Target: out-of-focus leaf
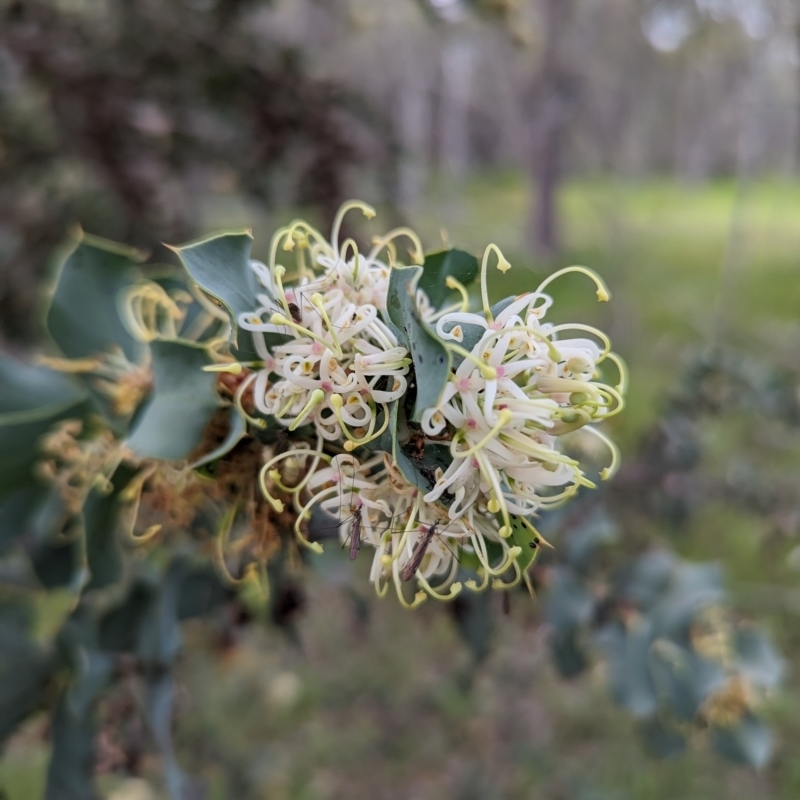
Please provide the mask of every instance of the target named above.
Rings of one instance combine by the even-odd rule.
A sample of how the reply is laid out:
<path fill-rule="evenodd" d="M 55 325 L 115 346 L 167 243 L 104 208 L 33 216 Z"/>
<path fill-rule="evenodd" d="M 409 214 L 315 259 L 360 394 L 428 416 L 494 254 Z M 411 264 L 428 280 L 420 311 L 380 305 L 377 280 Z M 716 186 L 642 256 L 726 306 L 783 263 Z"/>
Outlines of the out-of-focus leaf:
<path fill-rule="evenodd" d="M 36 644 L 32 638 L 30 628 L 31 617 L 30 609 L 14 604 L 2 604 L 0 608 L 0 744 L 4 741 L 26 717 L 38 710 L 46 700 L 45 689 L 54 672 L 56 665 L 54 656 Z"/>
<path fill-rule="evenodd" d="M 178 765 L 174 750 L 172 732 L 172 719 L 175 696 L 174 679 L 169 672 L 156 672 L 149 675 L 147 679 L 147 701 L 146 705 L 150 726 L 164 766 L 165 780 L 169 796 L 173 800 L 185 800 L 186 796 L 187 779 Z"/>
<path fill-rule="evenodd" d="M 178 613 L 182 586 L 188 570 L 187 564 L 182 559 L 176 559 L 170 563 L 159 583 L 158 590 L 153 596 L 153 601 L 148 603 L 140 620 L 136 645 L 136 656 L 149 669 L 162 669 L 172 664 L 180 648 L 182 640 L 179 625 Z"/>
<path fill-rule="evenodd" d="M 140 457 L 175 460 L 187 457 L 200 443 L 204 430 L 221 402 L 215 390 L 216 375 L 202 370 L 212 359 L 202 346 L 180 341 L 156 341 L 151 344 L 154 378 L 153 396 L 139 418 L 128 440 L 129 447 Z"/>
<path fill-rule="evenodd" d="M 715 750 L 729 760 L 759 769 L 765 766 L 769 760 L 773 749 L 773 740 L 772 733 L 762 720 L 752 714 L 748 714 L 736 725 L 729 728 L 714 727 L 711 731 L 711 743 Z"/>
<path fill-rule="evenodd" d="M 96 615 L 89 606 L 79 605 L 58 633 L 59 646 L 72 669 L 71 681 L 64 689 L 59 699 L 52 725 L 52 740 L 53 750 L 47 777 L 46 800 L 92 800 L 97 797 L 92 781 L 95 756 L 94 751 L 95 724 L 94 707 L 99 694 L 107 687 L 113 671 L 112 657 L 98 649 Z"/>
<path fill-rule="evenodd" d="M 202 617 L 212 612 L 231 599 L 231 591 L 221 583 L 217 573 L 212 568 L 194 569 L 186 575 L 181 583 L 177 609 L 177 614 L 179 619 Z"/>
<path fill-rule="evenodd" d="M 663 550 L 657 550 L 645 554 L 634 561 L 622 574 L 617 581 L 617 593 L 626 600 L 632 603 L 640 610 L 646 612 L 655 605 L 659 597 L 668 587 L 676 562 L 675 556 Z"/>
<path fill-rule="evenodd" d="M 408 347 L 413 361 L 416 380 L 416 399 L 411 416 L 412 420 L 419 421 L 424 410 L 437 405 L 450 374 L 451 356 L 438 338 L 430 332 L 419 314 L 416 296 L 417 284 L 422 273 L 422 267 L 396 267 L 392 270 L 387 297 L 387 310 L 390 320 L 403 337 L 401 343 Z"/>
<path fill-rule="evenodd" d="M 265 287 L 261 285 L 250 265 L 250 252 L 253 238 L 249 231 L 239 231 L 220 234 L 174 248 L 192 279 L 207 293 L 217 300 L 229 315 L 232 331 L 232 344 L 241 360 L 251 360 L 259 357 L 252 344 L 252 340 L 247 331 L 242 331 L 238 325 L 239 314 L 255 311 L 258 304 L 257 295 L 268 293 Z"/>
<path fill-rule="evenodd" d="M 58 421 L 71 416 L 80 417 L 85 413 L 85 395 L 76 384 L 60 373 L 44 368 L 23 364 L 0 353 L 0 470 L 0 498 L 32 481 L 31 467 L 40 456 L 40 439 Z"/>
<path fill-rule="evenodd" d="M 91 577 L 86 590 L 106 588 L 121 579 L 123 569 L 122 556 L 117 536 L 117 526 L 122 508 L 119 497 L 120 493 L 130 482 L 136 473 L 136 469 L 123 463 L 116 471 L 111 480 L 110 491 L 101 491 L 97 488 L 92 489 L 87 497 L 83 510 L 86 556 Z"/>
<path fill-rule="evenodd" d="M 652 639 L 652 630 L 650 622 L 647 618 L 640 618 L 627 630 L 617 623 L 608 626 L 597 635 L 597 643 L 604 652 L 608 665 L 608 676 L 612 697 L 617 703 L 639 719 L 653 714 L 657 707 L 657 697 L 652 677 L 649 656 Z"/>
<path fill-rule="evenodd" d="M 563 676 L 569 677 L 579 674 L 588 664 L 588 659 L 580 638 L 580 630 L 591 618 L 594 605 L 593 598 L 571 570 L 562 567 L 553 570 L 553 576 L 548 588 L 545 603 L 546 618 L 552 627 L 550 639 L 551 652 L 557 667 Z"/>
<path fill-rule="evenodd" d="M 576 627 L 586 624 L 590 621 L 594 604 L 593 598 L 584 585 L 569 568 L 558 567 L 552 570 L 552 579 L 548 586 L 545 605 L 546 618 L 553 627 L 560 629 Z"/>
<path fill-rule="evenodd" d="M 63 506 L 57 493 L 48 486 L 32 481 L 10 492 L 4 499 L 0 500 L 0 556 L 5 554 L 13 542 L 22 540 L 31 550 L 36 550 L 49 534 L 53 533 L 61 517 Z"/>
<path fill-rule="evenodd" d="M 456 249 L 448 249 L 425 255 L 423 271 L 417 286 L 424 291 L 434 307 L 440 309 L 448 302 L 459 297 L 458 293 L 446 286 L 446 279 L 451 276 L 466 286 L 473 282 L 479 273 L 478 260 L 472 254 Z"/>
<path fill-rule="evenodd" d="M 95 790 L 92 781 L 95 759 L 94 746 L 95 724 L 92 712 L 79 714 L 71 705 L 65 692 L 59 700 L 54 716 L 51 730 L 53 751 L 48 770 L 45 800 L 96 800 L 99 796 Z"/>
<path fill-rule="evenodd" d="M 766 688 L 772 688 L 780 682 L 785 672 L 785 663 L 765 634 L 752 626 L 740 626 L 735 633 L 735 650 L 737 657 L 737 666 L 747 678 L 756 685 Z"/>
<path fill-rule="evenodd" d="M 64 542 L 44 542 L 31 554 L 31 565 L 36 576 L 46 589 L 51 589 L 66 586 L 73 582 L 76 576 L 76 570 L 80 563 L 79 545 L 77 540 Z"/>
<path fill-rule="evenodd" d="M 723 602 L 725 596 L 722 584 L 722 576 L 719 566 L 715 564 L 690 564 L 683 562 L 673 570 L 668 591 L 664 593 L 653 613 L 659 631 L 664 635 L 677 641 L 683 641 L 694 618 L 701 610 Z"/>
<path fill-rule="evenodd" d="M 49 332 L 67 358 L 91 357 L 120 347 L 130 361 L 136 361 L 142 347 L 132 336 L 122 322 L 118 309 L 118 298 L 121 291 L 141 276 L 137 265 L 144 260 L 140 253 L 124 246 L 80 233 L 77 239 L 77 245 L 67 257 L 60 270 L 54 295 L 46 317 Z"/>
<path fill-rule="evenodd" d="M 192 462 L 189 466 L 194 469 L 208 464 L 220 458 L 232 450 L 246 433 L 247 425 L 246 420 L 232 404 L 229 409 L 229 430 L 223 441 L 215 448 Z"/>
<path fill-rule="evenodd" d="M 689 721 L 695 717 L 705 693 L 703 684 L 698 685 L 691 654 L 675 643 L 664 639 L 657 639 L 650 648 L 650 662 L 653 679 L 661 704 L 665 705 L 680 719 Z"/>
<path fill-rule="evenodd" d="M 598 548 L 614 542 L 618 537 L 619 533 L 616 525 L 604 509 L 599 506 L 579 525 L 571 529 L 564 545 L 564 553 L 568 562 L 575 569 L 582 573 L 588 568 Z"/>
<path fill-rule="evenodd" d="M 640 730 L 647 752 L 658 758 L 664 759 L 676 756 L 685 751 L 687 743 L 685 736 L 676 728 L 657 718 L 651 718 L 641 723 Z"/>
<path fill-rule="evenodd" d="M 133 652 L 136 648 L 140 624 L 155 601 L 157 587 L 151 582 L 138 580 L 133 583 L 125 597 L 102 616 L 98 624 L 98 641 L 101 649 L 111 652 Z"/>
<path fill-rule="evenodd" d="M 450 606 L 460 635 L 469 648 L 476 663 L 481 663 L 489 653 L 492 631 L 492 610 L 491 605 L 492 593 L 488 591 L 480 592 L 468 592 L 460 593 L 453 601 Z"/>

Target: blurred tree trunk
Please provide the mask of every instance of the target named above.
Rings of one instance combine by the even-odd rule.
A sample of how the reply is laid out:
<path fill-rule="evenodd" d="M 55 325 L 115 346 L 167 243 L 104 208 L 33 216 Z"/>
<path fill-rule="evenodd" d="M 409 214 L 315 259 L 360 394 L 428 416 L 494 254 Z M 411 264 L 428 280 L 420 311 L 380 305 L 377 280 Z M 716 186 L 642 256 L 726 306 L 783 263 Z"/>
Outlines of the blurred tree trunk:
<path fill-rule="evenodd" d="M 533 127 L 532 166 L 532 178 L 535 187 L 529 227 L 531 246 L 544 257 L 551 257 L 558 252 L 560 242 L 556 207 L 558 186 L 562 172 L 562 151 L 563 139 L 571 104 L 574 80 L 562 54 L 563 39 L 575 0 L 543 0 L 544 34 L 544 47 L 541 67 L 534 91 L 536 116 Z"/>
<path fill-rule="evenodd" d="M 795 140 L 794 165 L 795 173 L 800 175 L 800 11 L 796 13 L 796 19 L 794 28 L 796 56 L 796 101 L 795 124 Z"/>

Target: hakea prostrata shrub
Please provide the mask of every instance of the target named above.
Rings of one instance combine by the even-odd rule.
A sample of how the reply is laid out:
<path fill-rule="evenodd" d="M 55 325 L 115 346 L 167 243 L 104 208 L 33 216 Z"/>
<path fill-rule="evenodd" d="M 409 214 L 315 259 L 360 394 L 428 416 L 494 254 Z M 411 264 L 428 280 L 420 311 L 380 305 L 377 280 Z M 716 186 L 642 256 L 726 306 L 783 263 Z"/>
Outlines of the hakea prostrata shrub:
<path fill-rule="evenodd" d="M 133 540 L 150 541 L 161 528 L 154 509 L 185 508 L 187 491 L 200 514 L 217 507 L 216 560 L 229 582 L 266 578 L 265 564 L 281 547 L 281 535 L 290 529 L 300 545 L 321 553 L 326 531 L 336 528 L 352 559 L 367 548 L 373 552 L 370 579 L 381 596 L 393 585 L 402 604 L 415 607 L 429 596 L 449 600 L 463 590 L 510 589 L 523 580 L 544 540 L 532 522 L 539 511 L 567 501 L 581 486 L 594 487 L 576 460 L 558 449 L 559 436 L 582 428 L 607 446 L 611 459 L 599 477 L 608 479 L 619 462 L 614 444 L 594 426 L 623 409 L 624 367 L 602 332 L 583 324 L 555 325 L 545 321 L 553 299 L 545 291 L 559 275 L 580 271 L 594 282 L 599 301 L 610 297 L 602 281 L 586 267 L 568 267 L 550 276 L 533 290 L 490 306 L 487 285 L 490 266 L 504 274 L 511 266 L 495 245 L 487 247 L 481 263 L 464 251 L 450 250 L 425 256 L 418 236 L 406 227 L 378 237 L 364 254 L 352 238 L 339 240 L 343 216 L 353 208 L 374 217 L 371 207 L 356 201 L 345 204 L 336 217 L 330 241 L 305 221 L 295 221 L 273 234 L 267 264 L 249 259 L 250 234 L 225 234 L 175 248 L 193 280 L 189 287 L 151 280 L 133 281 L 116 298 L 126 330 L 143 349 L 68 360 L 49 359 L 50 366 L 96 375 L 97 391 L 114 414 L 131 415 L 154 382 L 151 416 L 113 445 L 105 439 L 102 448 L 73 425 L 57 435 L 70 435 L 70 453 L 60 473 L 53 462 L 53 441 L 44 443 L 49 459 L 41 471 L 84 498 L 92 481 L 70 485 L 68 472 L 107 456 L 97 470 L 107 482 L 117 464 L 126 459 L 138 471 L 123 497 L 139 511 Z M 213 398 L 185 389 L 188 404 L 207 405 L 204 442 L 196 441 L 192 455 L 175 463 L 177 452 L 154 441 L 177 416 L 167 409 L 165 383 L 178 384 L 168 365 L 174 343 L 195 348 L 195 379 L 217 372 Z M 197 491 L 196 469 L 216 481 L 217 488 Z M 610 364 L 615 386 L 600 381 L 600 373 Z M 474 302 L 466 286 L 478 277 L 480 289 Z M 410 242 L 406 260 L 397 242 Z M 165 458 L 178 466 L 158 468 Z"/>

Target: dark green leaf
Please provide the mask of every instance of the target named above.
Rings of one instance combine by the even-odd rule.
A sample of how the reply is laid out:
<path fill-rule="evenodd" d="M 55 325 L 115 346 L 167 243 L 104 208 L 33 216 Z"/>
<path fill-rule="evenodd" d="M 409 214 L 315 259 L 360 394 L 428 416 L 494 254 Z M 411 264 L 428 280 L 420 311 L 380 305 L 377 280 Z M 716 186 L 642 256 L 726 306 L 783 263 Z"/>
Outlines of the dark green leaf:
<path fill-rule="evenodd" d="M 175 755 L 172 734 L 172 721 L 175 696 L 174 679 L 169 672 L 156 672 L 147 676 L 147 701 L 146 705 L 150 726 L 164 766 L 165 780 L 169 796 L 174 800 L 184 800 L 187 796 L 187 779 L 180 768 Z"/>
<path fill-rule="evenodd" d="M 764 722 L 752 714 L 747 714 L 737 725 L 729 728 L 714 727 L 711 731 L 711 742 L 714 749 L 726 758 L 734 762 L 748 765 L 757 769 L 764 767 L 768 762 L 771 756 L 773 748 L 773 738 L 771 732 Z"/>
<path fill-rule="evenodd" d="M 130 248 L 80 233 L 75 248 L 68 256 L 61 267 L 55 292 L 47 316 L 47 325 L 49 332 L 67 358 L 91 357 L 120 347 L 130 361 L 136 361 L 142 347 L 125 328 L 118 311 L 118 299 L 122 290 L 141 277 L 137 266 L 143 259 L 142 255 Z"/>
<path fill-rule="evenodd" d="M 258 304 L 257 293 L 268 293 L 258 280 L 249 263 L 252 238 L 250 231 L 239 231 L 220 234 L 178 247 L 174 248 L 192 279 L 207 293 L 217 300 L 228 313 L 232 328 L 232 344 L 241 360 L 252 360 L 258 358 L 249 333 L 239 329 L 238 318 L 240 314 L 255 311 Z"/>
<path fill-rule="evenodd" d="M 603 651 L 607 661 L 610 690 L 615 702 L 637 717 L 646 717 L 656 710 L 658 701 L 655 687 L 653 683 L 649 656 L 652 640 L 652 627 L 648 618 L 642 618 L 638 624 L 627 630 L 617 623 L 610 624 L 597 635 L 596 640 Z"/>
<path fill-rule="evenodd" d="M 417 283 L 422 273 L 422 267 L 396 267 L 392 269 L 387 297 L 387 312 L 392 323 L 403 335 L 402 343 L 409 348 L 416 378 L 416 400 L 411 416 L 412 421 L 419 421 L 424 410 L 437 405 L 450 375 L 451 361 L 450 354 L 439 339 L 431 332 L 421 318 L 417 306 L 416 293 Z"/>
<path fill-rule="evenodd" d="M 62 374 L 49 369 L 26 365 L 0 353 L 0 453 L 4 454 L 0 460 L 0 498 L 33 481 L 30 469 L 40 456 L 40 440 L 56 422 L 69 417 L 82 417 L 86 410 L 85 396 L 75 383 Z"/>
<path fill-rule="evenodd" d="M 223 441 L 216 447 L 193 461 L 189 466 L 195 469 L 215 461 L 231 451 L 246 433 L 247 425 L 245 418 L 239 413 L 235 406 L 231 405 L 228 410 L 229 424 L 228 432 Z"/>
<path fill-rule="evenodd" d="M 697 681 L 691 654 L 676 643 L 663 639 L 657 639 L 651 646 L 649 656 L 653 680 L 661 704 L 667 707 L 680 719 L 688 721 L 694 719 L 705 693 L 703 684 Z"/>
<path fill-rule="evenodd" d="M 31 615 L 29 609 L 20 605 L 4 604 L 0 608 L 0 744 L 4 741 L 22 721 L 41 707 L 46 699 L 45 690 L 57 666 L 54 657 L 34 642 L 30 632 Z"/>
<path fill-rule="evenodd" d="M 180 341 L 156 341 L 151 344 L 154 376 L 154 388 L 152 397 L 140 416 L 128 441 L 130 448 L 141 457 L 173 460 L 185 458 L 200 444 L 205 428 L 221 402 L 215 388 L 217 375 L 203 371 L 203 367 L 212 362 L 209 354 L 202 346 Z"/>
<path fill-rule="evenodd" d="M 584 572 L 590 565 L 599 547 L 612 543 L 618 538 L 618 530 L 615 523 L 601 507 L 597 507 L 581 524 L 572 528 L 564 544 L 564 553 L 568 562 L 579 572 Z"/>
<path fill-rule="evenodd" d="M 765 688 L 772 688 L 780 682 L 785 672 L 785 663 L 764 633 L 751 626 L 743 625 L 737 629 L 735 636 L 735 649 L 737 656 L 737 666 L 754 684 Z"/>
<path fill-rule="evenodd" d="M 182 560 L 176 559 L 169 564 L 160 582 L 157 593 L 153 597 L 153 602 L 149 603 L 140 621 L 135 654 L 148 669 L 162 669 L 170 666 L 177 655 L 182 641 L 179 625 L 178 612 L 182 587 L 188 570 L 187 564 Z"/>
<path fill-rule="evenodd" d="M 450 249 L 426 254 L 423 269 L 423 273 L 419 280 L 418 285 L 425 292 L 431 303 L 437 309 L 441 309 L 445 304 L 460 296 L 455 290 L 449 289 L 446 285 L 446 280 L 450 275 L 467 287 L 479 275 L 479 264 L 476 257 L 464 251 L 456 249 Z"/>
<path fill-rule="evenodd" d="M 451 602 L 451 607 L 459 633 L 469 648 L 476 663 L 481 663 L 489 653 L 492 630 L 492 610 L 491 605 L 492 591 L 482 592 L 462 592 Z"/>
<path fill-rule="evenodd" d="M 128 485 L 136 473 L 136 468 L 123 464 L 116 471 L 111 481 L 111 491 L 102 492 L 96 488 L 89 493 L 83 508 L 86 556 L 91 578 L 86 590 L 105 588 L 115 583 L 121 578 L 123 569 L 122 556 L 117 536 L 117 528 L 120 514 L 123 510 L 119 497 L 120 492 Z"/>
<path fill-rule="evenodd" d="M 99 796 L 93 786 L 92 779 L 95 759 L 94 746 L 95 724 L 92 712 L 78 715 L 69 702 L 67 694 L 63 693 L 58 703 L 52 725 L 52 743 L 53 749 L 47 777 L 45 800 L 96 800 Z"/>

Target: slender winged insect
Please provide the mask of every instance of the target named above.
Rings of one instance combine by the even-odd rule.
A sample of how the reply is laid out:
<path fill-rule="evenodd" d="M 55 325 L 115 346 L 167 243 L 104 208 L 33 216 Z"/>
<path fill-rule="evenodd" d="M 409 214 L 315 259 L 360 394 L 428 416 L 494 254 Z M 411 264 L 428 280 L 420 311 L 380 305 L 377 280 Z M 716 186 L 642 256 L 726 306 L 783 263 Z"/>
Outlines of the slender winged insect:
<path fill-rule="evenodd" d="M 349 540 L 350 545 L 349 550 L 349 556 L 350 560 L 356 560 L 359 554 L 361 545 L 362 515 L 362 504 L 359 498 L 356 497 L 355 504 L 355 508 L 352 499 L 350 505 L 351 517 L 340 522 L 339 525 L 344 524 L 351 520 L 350 533 L 348 538 L 341 547 L 344 547 Z M 353 477 L 353 491 L 355 487 L 355 471 Z M 340 481 L 340 491 L 341 489 L 341 479 Z"/>
<path fill-rule="evenodd" d="M 437 520 L 425 531 L 423 535 L 417 542 L 415 546 L 410 559 L 402 571 L 401 576 L 404 581 L 410 580 L 415 574 L 419 568 L 429 545 L 436 533 L 439 523 Z"/>

